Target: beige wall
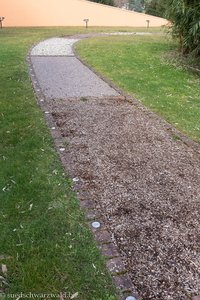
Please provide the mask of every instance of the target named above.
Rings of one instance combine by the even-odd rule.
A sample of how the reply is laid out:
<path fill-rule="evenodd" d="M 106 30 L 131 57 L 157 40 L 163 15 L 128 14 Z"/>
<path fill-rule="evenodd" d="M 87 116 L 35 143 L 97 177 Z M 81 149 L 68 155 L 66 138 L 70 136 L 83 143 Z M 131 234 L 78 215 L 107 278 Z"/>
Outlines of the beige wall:
<path fill-rule="evenodd" d="M 122 26 L 145 27 L 147 23 L 146 20 L 150 20 L 150 27 L 158 27 L 167 23 L 167 20 L 140 13 L 132 12 L 83 0 L 0 0 L 0 16 L 5 16 L 4 26 L 84 26 L 83 18 L 89 18 L 89 26 Z"/>

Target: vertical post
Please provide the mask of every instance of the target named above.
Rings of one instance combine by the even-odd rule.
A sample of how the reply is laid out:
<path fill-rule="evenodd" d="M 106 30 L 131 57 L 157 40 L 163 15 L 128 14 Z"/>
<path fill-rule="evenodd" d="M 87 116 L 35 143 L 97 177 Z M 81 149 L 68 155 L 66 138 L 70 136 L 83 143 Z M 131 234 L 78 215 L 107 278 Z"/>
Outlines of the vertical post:
<path fill-rule="evenodd" d="M 88 26 L 89 19 L 84 19 L 83 21 L 85 22 L 86 28 L 87 30 Z"/>
<path fill-rule="evenodd" d="M 150 20 L 146 20 L 147 24 L 147 28 L 148 28 L 150 27 L 149 23 L 150 25 Z"/>
<path fill-rule="evenodd" d="M 3 26 L 3 21 L 5 18 L 4 17 L 0 17 L 0 27 L 2 30 Z"/>

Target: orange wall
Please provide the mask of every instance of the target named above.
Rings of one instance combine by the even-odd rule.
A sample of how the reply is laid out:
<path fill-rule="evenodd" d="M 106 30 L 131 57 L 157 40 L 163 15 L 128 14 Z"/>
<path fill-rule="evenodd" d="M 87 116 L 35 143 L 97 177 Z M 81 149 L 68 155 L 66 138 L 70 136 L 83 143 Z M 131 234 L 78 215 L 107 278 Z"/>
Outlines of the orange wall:
<path fill-rule="evenodd" d="M 147 23 L 146 20 L 150 20 L 150 27 L 158 27 L 166 24 L 168 22 L 164 19 L 140 13 L 132 12 L 83 0 L 0 0 L 0 15 L 5 17 L 3 24 L 5 26 L 84 26 L 83 18 L 89 18 L 89 26 L 122 26 L 145 27 Z"/>

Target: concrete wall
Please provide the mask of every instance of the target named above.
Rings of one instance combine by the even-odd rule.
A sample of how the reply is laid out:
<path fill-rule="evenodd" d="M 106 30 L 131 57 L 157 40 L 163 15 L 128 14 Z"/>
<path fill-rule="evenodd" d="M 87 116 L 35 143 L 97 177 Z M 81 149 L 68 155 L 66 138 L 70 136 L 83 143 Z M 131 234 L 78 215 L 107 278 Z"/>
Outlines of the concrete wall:
<path fill-rule="evenodd" d="M 164 19 L 140 13 L 132 12 L 121 9 L 103 5 L 88 1 L 82 0 L 0 0 L 0 16 L 5 16 L 4 26 L 84 26 L 83 19 L 88 18 L 89 20 L 89 26 L 123 26 L 146 27 L 147 23 L 146 20 L 150 20 L 150 27 L 158 27 L 166 24 L 168 22 Z"/>

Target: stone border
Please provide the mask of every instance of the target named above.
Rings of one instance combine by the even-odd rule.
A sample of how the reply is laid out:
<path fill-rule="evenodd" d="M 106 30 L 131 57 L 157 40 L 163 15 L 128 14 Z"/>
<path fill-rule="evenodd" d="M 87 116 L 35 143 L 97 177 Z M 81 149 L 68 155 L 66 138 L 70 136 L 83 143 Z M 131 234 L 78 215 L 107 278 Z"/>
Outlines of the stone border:
<path fill-rule="evenodd" d="M 93 201 L 89 200 L 89 195 L 80 181 L 71 179 L 73 180 L 73 189 L 76 193 L 82 210 L 84 210 L 86 219 L 89 227 L 90 228 L 97 243 L 98 248 L 106 260 L 106 265 L 112 277 L 113 284 L 116 286 L 117 291 L 120 300 L 141 300 L 130 278 L 130 276 L 114 239 L 112 235 L 106 227 L 103 221 L 103 217 L 99 209 L 95 207 Z M 44 114 L 47 125 L 50 127 L 51 133 L 55 143 L 57 153 L 58 153 L 63 166 L 72 179 L 75 175 L 70 172 L 67 167 L 67 161 L 64 156 L 65 148 L 60 132 L 55 125 L 53 117 L 48 110 L 48 106 L 46 100 L 36 76 L 31 60 L 31 51 L 35 44 L 30 50 L 27 56 L 27 63 L 29 67 L 29 73 L 37 102 Z M 119 97 L 105 97 L 108 98 L 113 98 L 127 101 L 136 106 L 148 115 L 153 117 L 162 122 L 165 128 L 169 131 L 172 136 L 176 136 L 187 145 L 199 153 L 200 153 L 200 149 L 199 144 L 185 136 L 175 128 L 149 109 L 145 107 L 142 103 L 135 99 L 130 95 L 126 93 L 112 82 L 100 74 L 84 61 L 79 56 L 74 49 L 74 44 L 73 49 L 76 58 L 110 86 L 110 87 L 114 89 L 120 94 Z M 100 227 L 97 228 L 93 228 L 92 224 L 95 220 L 100 223 Z M 194 296 L 191 300 L 200 300 L 200 296 Z M 82 38 L 91 38 L 89 36 Z M 73 36 L 68 37 L 73 39 Z"/>

